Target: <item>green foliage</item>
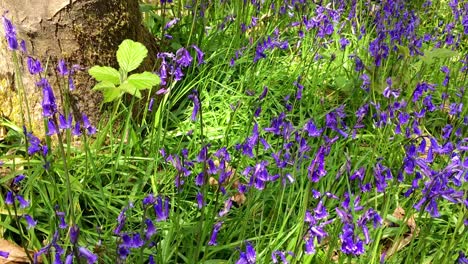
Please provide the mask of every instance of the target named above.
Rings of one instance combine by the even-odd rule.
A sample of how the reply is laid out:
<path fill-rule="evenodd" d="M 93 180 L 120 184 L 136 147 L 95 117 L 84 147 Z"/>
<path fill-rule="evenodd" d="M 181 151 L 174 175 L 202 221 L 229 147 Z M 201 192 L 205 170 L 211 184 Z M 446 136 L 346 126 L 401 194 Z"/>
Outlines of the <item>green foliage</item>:
<path fill-rule="evenodd" d="M 132 71 L 138 68 L 147 55 L 147 49 L 143 44 L 127 39 L 120 44 L 117 53 L 117 58 L 120 68 L 119 70 L 106 66 L 94 66 L 89 69 L 89 74 L 99 82 L 93 87 L 93 90 L 102 91 L 104 98 L 104 102 L 111 102 L 120 99 L 124 93 L 127 93 L 138 98 L 141 98 L 141 90 L 150 89 L 160 83 L 159 77 L 153 73 L 145 71 L 146 72 L 127 75 Z"/>

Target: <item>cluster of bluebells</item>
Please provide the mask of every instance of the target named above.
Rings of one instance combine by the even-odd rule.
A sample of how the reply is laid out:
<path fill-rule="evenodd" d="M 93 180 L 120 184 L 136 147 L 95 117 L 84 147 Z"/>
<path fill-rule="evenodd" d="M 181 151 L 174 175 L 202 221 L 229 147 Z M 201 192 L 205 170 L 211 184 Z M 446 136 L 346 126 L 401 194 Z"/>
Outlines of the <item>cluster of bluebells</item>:
<path fill-rule="evenodd" d="M 30 202 L 23 197 L 19 192 L 21 189 L 21 183 L 26 177 L 25 175 L 21 174 L 19 175 L 18 175 L 13 179 L 9 185 L 9 189 L 6 194 L 4 198 L 5 204 L 9 206 L 13 206 L 16 208 L 17 205 L 19 205 L 19 208 L 25 209 L 29 207 L 30 207 Z M 24 214 L 22 217 L 24 218 L 27 224 L 27 228 L 30 229 L 36 226 L 37 223 L 38 222 L 34 220 L 32 216 L 28 214 Z"/>
<path fill-rule="evenodd" d="M 152 194 L 148 194 L 142 201 L 143 210 L 147 211 L 149 210 L 154 211 L 155 221 L 149 217 L 149 213 L 145 214 L 142 224 L 144 226 L 143 233 L 135 232 L 134 231 L 128 232 L 125 231 L 127 220 L 127 212 L 135 206 L 131 203 L 123 209 L 119 214 L 117 221 L 117 225 L 113 232 L 115 235 L 119 236 L 120 240 L 119 244 L 117 246 L 117 254 L 121 260 L 126 260 L 129 256 L 132 250 L 143 248 L 151 249 L 157 245 L 157 240 L 155 236 L 157 232 L 155 223 L 169 220 L 170 206 L 169 201 L 167 197 L 157 196 L 156 197 Z M 154 259 L 153 255 L 149 255 L 149 263 L 154 263 Z"/>
<path fill-rule="evenodd" d="M 161 65 L 157 73 L 161 80 L 161 86 L 166 87 L 172 81 L 181 81 L 184 75 L 183 69 L 189 67 L 192 63 L 193 59 L 188 50 L 182 47 L 183 48 L 178 49 L 175 54 L 170 52 L 166 52 L 158 53 L 157 57 L 161 60 Z M 204 54 L 200 48 L 195 45 L 190 46 L 196 51 L 198 66 L 204 62 Z M 156 93 L 161 94 L 165 94 L 167 91 L 167 89 L 163 88 Z"/>

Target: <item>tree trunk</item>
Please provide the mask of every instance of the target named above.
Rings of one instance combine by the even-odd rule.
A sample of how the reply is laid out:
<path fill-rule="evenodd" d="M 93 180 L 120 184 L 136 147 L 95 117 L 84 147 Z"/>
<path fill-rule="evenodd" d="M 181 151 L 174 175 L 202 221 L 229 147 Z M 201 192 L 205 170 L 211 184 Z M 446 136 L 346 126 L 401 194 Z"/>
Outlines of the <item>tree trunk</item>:
<path fill-rule="evenodd" d="M 65 82 L 57 77 L 57 63 L 61 58 L 66 61 L 69 69 L 77 63 L 84 69 L 73 74 L 75 90 L 71 91 L 70 95 L 75 117 L 80 116 L 81 112 L 88 114 L 93 122 L 99 120 L 99 109 L 101 102 L 101 94 L 90 90 L 93 84 L 87 72 L 88 68 L 94 65 L 104 65 L 117 66 L 115 54 L 119 44 L 125 39 L 130 39 L 141 42 L 147 47 L 149 55 L 142 68 L 151 70 L 154 64 L 151 60 L 157 52 L 156 43 L 151 35 L 141 24 L 141 14 L 139 10 L 138 0 L 0 0 L 0 10 L 8 11 L 5 16 L 12 20 L 18 34 L 18 39 L 24 39 L 27 47 L 27 53 L 16 51 L 20 58 L 24 87 L 30 110 L 33 131 L 40 131 L 43 123 L 41 106 L 42 98 L 42 90 L 34 85 L 38 80 L 38 76 L 31 76 L 26 65 L 26 57 L 30 56 L 40 59 L 44 68 L 46 64 L 48 69 L 45 73 L 53 87 L 59 106 L 63 93 L 57 87 Z M 21 124 L 20 100 L 17 95 L 18 80 L 15 84 L 15 72 L 11 52 L 7 47 L 7 42 L 3 40 L 0 49 L 0 56 L 5 59 L 0 60 L 0 113 L 16 123 Z"/>

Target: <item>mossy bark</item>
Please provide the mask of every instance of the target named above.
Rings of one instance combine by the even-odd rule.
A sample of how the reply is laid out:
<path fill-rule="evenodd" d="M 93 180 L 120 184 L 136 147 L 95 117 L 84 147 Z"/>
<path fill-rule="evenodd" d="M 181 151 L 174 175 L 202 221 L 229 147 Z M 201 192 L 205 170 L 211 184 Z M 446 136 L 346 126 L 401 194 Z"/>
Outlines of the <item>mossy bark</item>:
<path fill-rule="evenodd" d="M 98 92 L 90 91 L 93 82 L 86 70 L 93 65 L 104 65 L 117 66 L 115 54 L 119 44 L 125 39 L 130 39 L 141 42 L 149 49 L 149 56 L 142 67 L 147 70 L 151 70 L 154 64 L 153 58 L 157 51 L 156 41 L 144 27 L 141 23 L 141 14 L 139 10 L 138 0 L 40 0 L 36 1 L 24 0 L 1 0 L 1 10 L 8 10 L 7 16 L 16 26 L 19 39 L 25 39 L 28 54 L 17 52 L 23 70 L 22 75 L 26 96 L 28 100 L 34 131 L 43 131 L 41 111 L 42 91 L 34 85 L 38 77 L 31 76 L 27 71 L 26 56 L 30 55 L 41 60 L 44 65 L 48 65 L 46 75 L 53 87 L 60 104 L 60 99 L 63 95 L 59 88 L 60 80 L 56 72 L 57 61 L 64 58 L 69 67 L 77 63 L 84 69 L 74 75 L 75 90 L 70 93 L 71 101 L 76 117 L 82 112 L 88 114 L 92 121 L 98 121 L 100 114 L 101 96 Z M 12 120 L 21 125 L 20 100 L 17 93 L 18 82 L 15 77 L 15 67 L 12 61 L 12 54 L 7 48 L 5 39 L 0 46 L 0 54 L 4 59 L 0 61 L 0 114 Z"/>

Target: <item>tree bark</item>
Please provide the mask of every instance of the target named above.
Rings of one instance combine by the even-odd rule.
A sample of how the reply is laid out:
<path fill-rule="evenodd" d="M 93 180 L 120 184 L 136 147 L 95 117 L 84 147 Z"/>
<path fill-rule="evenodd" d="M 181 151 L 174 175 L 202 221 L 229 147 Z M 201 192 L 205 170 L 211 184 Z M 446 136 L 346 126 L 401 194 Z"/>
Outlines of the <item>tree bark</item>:
<path fill-rule="evenodd" d="M 26 96 L 29 104 L 34 131 L 40 131 L 43 123 L 41 106 L 42 96 L 41 90 L 35 86 L 38 77 L 31 76 L 27 70 L 26 57 L 30 56 L 40 59 L 44 68 L 47 63 L 47 69 L 46 75 L 53 87 L 59 104 L 63 95 L 58 87 L 64 81 L 59 79 L 56 70 L 58 61 L 63 58 L 67 63 L 69 70 L 72 65 L 78 64 L 83 67 L 83 71 L 78 71 L 73 77 L 76 89 L 70 92 L 75 117 L 85 113 L 94 121 L 98 121 L 102 96 L 98 92 L 90 91 L 93 83 L 86 70 L 93 65 L 104 65 L 117 66 L 115 54 L 119 44 L 125 39 L 131 39 L 143 43 L 148 49 L 149 55 L 141 69 L 152 70 L 157 47 L 155 40 L 141 23 L 141 15 L 139 8 L 138 0 L 1 0 L 1 10 L 7 10 L 6 16 L 11 19 L 16 28 L 18 35 L 18 39 L 24 39 L 27 47 L 27 53 L 17 52 L 23 65 L 22 73 Z M 0 60 L 0 113 L 16 123 L 21 124 L 20 103 L 16 89 L 14 64 L 11 59 L 11 51 L 8 50 L 6 41 L 2 41 L 0 56 L 6 59 Z M 3 27 L 0 28 L 4 37 Z"/>

